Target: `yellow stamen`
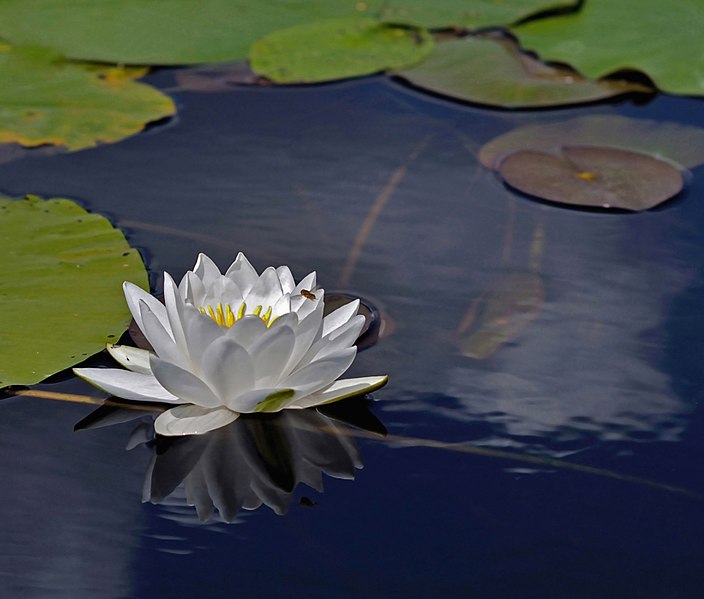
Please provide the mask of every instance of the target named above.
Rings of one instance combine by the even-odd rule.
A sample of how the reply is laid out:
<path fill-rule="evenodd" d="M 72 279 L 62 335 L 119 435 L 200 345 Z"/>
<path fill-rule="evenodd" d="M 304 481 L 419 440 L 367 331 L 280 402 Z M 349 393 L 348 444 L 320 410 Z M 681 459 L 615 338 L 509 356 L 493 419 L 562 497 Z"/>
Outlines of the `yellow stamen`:
<path fill-rule="evenodd" d="M 236 318 L 234 314 L 231 309 L 230 305 L 226 303 L 225 320 L 225 326 L 229 328 L 236 322 Z"/>
<path fill-rule="evenodd" d="M 200 313 L 210 317 L 216 324 L 229 328 L 246 315 L 247 306 L 243 301 L 235 313 L 229 303 L 224 304 L 218 303 L 214 308 L 210 305 L 198 307 Z M 272 318 L 273 309 L 270 305 L 262 315 L 263 305 L 258 305 L 251 315 L 260 317 L 267 326 L 270 326 L 279 316 Z"/>

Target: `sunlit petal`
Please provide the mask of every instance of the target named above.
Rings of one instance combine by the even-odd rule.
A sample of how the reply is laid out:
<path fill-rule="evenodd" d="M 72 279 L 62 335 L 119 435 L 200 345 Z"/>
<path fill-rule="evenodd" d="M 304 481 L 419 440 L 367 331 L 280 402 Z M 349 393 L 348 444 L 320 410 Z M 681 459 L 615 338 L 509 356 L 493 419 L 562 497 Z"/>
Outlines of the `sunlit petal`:
<path fill-rule="evenodd" d="M 174 436 L 202 434 L 229 424 L 238 418 L 239 414 L 223 407 L 207 409 L 196 405 L 182 405 L 168 410 L 157 417 L 154 423 L 155 430 L 157 434 L 168 436 Z"/>
<path fill-rule="evenodd" d="M 122 345 L 115 345 L 109 344 L 107 349 L 111 356 L 123 366 L 131 371 L 143 374 L 152 374 L 149 359 L 150 353 L 148 350 Z"/>
<path fill-rule="evenodd" d="M 254 268 L 241 251 L 237 256 L 235 260 L 226 272 L 226 276 L 234 281 L 238 286 L 243 296 L 247 295 L 259 278 L 258 274 Z"/>
<path fill-rule="evenodd" d="M 276 269 L 277 275 L 279 279 L 282 289 L 283 293 L 286 293 L 290 294 L 296 286 L 294 278 L 288 266 L 281 266 Z"/>
<path fill-rule="evenodd" d="M 143 331 L 142 324 L 142 319 L 139 305 L 141 301 L 145 303 L 149 309 L 161 323 L 162 327 L 170 333 L 170 329 L 165 306 L 154 297 L 133 283 L 127 281 L 123 283 L 123 290 L 128 307 L 139 329 Z"/>
<path fill-rule="evenodd" d="M 209 346 L 203 353 L 201 359 L 201 370 L 204 379 L 219 397 L 222 403 L 227 404 L 227 400 L 253 388 L 255 379 L 255 371 L 252 359 L 246 349 L 228 337 L 220 337 Z"/>
<path fill-rule="evenodd" d="M 356 315 L 359 307 L 360 301 L 357 299 L 340 307 L 325 317 L 323 323 L 323 336 L 329 335 L 332 332 L 341 326 L 345 324 Z"/>
<path fill-rule="evenodd" d="M 160 384 L 154 376 L 120 369 L 90 368 L 75 368 L 74 373 L 88 382 L 112 395 L 130 400 L 166 402 L 173 403 L 182 403 L 183 400 L 169 392 Z"/>
<path fill-rule="evenodd" d="M 204 286 L 207 288 L 212 284 L 215 279 L 222 274 L 217 266 L 207 255 L 200 253 L 198 256 L 193 272 L 202 280 Z"/>
<path fill-rule="evenodd" d="M 185 402 L 192 403 L 204 407 L 214 407 L 223 404 L 210 387 L 202 380 L 190 372 L 171 363 L 152 355 L 150 359 L 150 363 L 154 376 L 165 389 Z"/>
<path fill-rule="evenodd" d="M 386 384 L 388 380 L 388 376 L 372 376 L 350 379 L 341 379 L 336 381 L 326 388 L 317 392 L 299 397 L 288 405 L 292 408 L 307 408 L 326 404 L 363 394 L 370 393 L 380 388 Z"/>

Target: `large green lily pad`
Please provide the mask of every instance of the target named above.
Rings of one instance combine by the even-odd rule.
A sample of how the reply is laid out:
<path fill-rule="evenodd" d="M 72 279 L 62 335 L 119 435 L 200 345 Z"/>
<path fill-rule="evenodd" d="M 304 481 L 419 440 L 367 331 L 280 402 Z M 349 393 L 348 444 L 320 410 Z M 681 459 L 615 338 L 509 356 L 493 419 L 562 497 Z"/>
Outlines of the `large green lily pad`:
<path fill-rule="evenodd" d="M 332 19 L 301 25 L 272 33 L 253 44 L 250 55 L 251 66 L 254 71 L 277 83 L 311 83 L 365 75 L 391 68 L 402 68 L 422 60 L 432 49 L 433 39 L 424 29 L 394 26 L 363 17 L 352 17 L 343 19 Z"/>
<path fill-rule="evenodd" d="M 580 117 L 551 123 L 525 126 L 510 131 L 493 139 L 482 147 L 479 157 L 483 165 L 489 168 L 497 168 L 503 157 L 518 150 L 527 149 L 549 151 L 558 146 L 567 145 L 586 145 L 609 146 L 651 154 L 655 157 L 673 162 L 684 167 L 692 168 L 704 162 L 704 129 L 672 122 L 630 118 L 617 115 L 596 115 Z"/>
<path fill-rule="evenodd" d="M 551 67 L 517 51 L 515 45 L 507 41 L 472 36 L 437 44 L 428 58 L 415 66 L 395 73 L 414 85 L 427 90 L 462 100 L 507 108 L 545 107 L 594 101 L 633 91 L 647 91 L 644 87 L 623 82 L 611 81 L 597 82 L 584 79 L 569 69 Z"/>
<path fill-rule="evenodd" d="M 142 130 L 146 123 L 172 115 L 175 111 L 174 103 L 170 98 L 150 86 L 134 81 L 131 71 L 98 69 L 64 62 L 51 52 L 36 48 L 12 48 L 0 45 L 0 76 L 3 82 L 0 88 L 0 142 L 16 142 L 26 146 L 49 144 L 61 145 L 73 150 L 91 147 L 101 142 L 106 143 L 119 141 Z"/>
<path fill-rule="evenodd" d="M 576 0 L 439 0 L 435 1 L 421 0 L 390 0 L 384 4 L 381 14 L 382 20 L 397 23 L 415 24 L 429 28 L 442 28 L 457 27 L 473 29 L 510 25 L 536 13 L 552 9 L 576 8 Z"/>
<path fill-rule="evenodd" d="M 704 27 L 704 3 L 700 0 L 678 0 L 664 4 L 661 0 L 588 0 L 578 13 L 533 21 L 517 27 L 513 30 L 525 48 L 536 51 L 543 60 L 566 62 L 588 77 L 596 78 L 622 70 L 637 70 L 646 73 L 659 88 L 670 93 L 704 95 L 704 43 L 701 38 Z"/>
<path fill-rule="evenodd" d="M 672 198 L 682 190 L 683 180 L 681 172 L 670 164 L 648 155 L 609 147 L 575 146 L 559 148 L 555 153 L 524 150 L 513 153 L 503 159 L 499 167 L 499 172 L 507 184 L 523 192 L 549 201 L 572 205 L 610 209 L 614 208 L 635 211 L 647 210 Z"/>
<path fill-rule="evenodd" d="M 0 313 L 0 386 L 34 384 L 57 372 L 83 361 L 86 357 L 104 349 L 106 343 L 116 341 L 127 328 L 130 317 L 120 286 L 127 279 L 148 290 L 147 274 L 139 253 L 130 248 L 123 235 L 102 216 L 88 212 L 68 199 L 43 200 L 35 197 L 19 200 L 0 196 Z"/>
<path fill-rule="evenodd" d="M 241 60 L 246 57 L 249 47 L 256 39 L 276 30 L 319 19 L 374 14 L 381 5 L 381 0 L 242 0 L 0 0 L 0 36 L 13 44 L 34 44 L 55 49 L 69 58 L 113 63 L 162 65 L 208 63 Z"/>

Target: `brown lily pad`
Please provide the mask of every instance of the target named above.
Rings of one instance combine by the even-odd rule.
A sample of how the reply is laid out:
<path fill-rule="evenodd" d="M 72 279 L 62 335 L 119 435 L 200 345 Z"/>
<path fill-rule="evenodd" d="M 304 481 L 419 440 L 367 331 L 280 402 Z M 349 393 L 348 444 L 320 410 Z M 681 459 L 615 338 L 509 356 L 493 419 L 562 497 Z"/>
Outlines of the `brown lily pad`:
<path fill-rule="evenodd" d="M 587 207 L 610 208 L 638 211 L 650 209 L 670 199 L 682 190 L 683 182 L 682 173 L 670 164 L 645 154 L 615 148 L 590 146 L 563 146 L 555 153 L 527 150 L 515 152 L 506 157 L 499 165 L 499 173 L 508 185 L 524 193 L 554 202 Z"/>

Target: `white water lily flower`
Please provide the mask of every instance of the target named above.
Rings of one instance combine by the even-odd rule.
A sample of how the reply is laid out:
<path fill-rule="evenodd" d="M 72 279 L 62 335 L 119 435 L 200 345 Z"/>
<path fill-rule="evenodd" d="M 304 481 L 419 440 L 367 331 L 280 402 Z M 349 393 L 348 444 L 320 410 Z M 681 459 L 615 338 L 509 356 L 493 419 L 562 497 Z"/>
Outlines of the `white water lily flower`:
<path fill-rule="evenodd" d="M 266 268 L 260 276 L 241 252 L 224 275 L 205 254 L 200 254 L 193 271 L 187 272 L 178 287 L 167 272 L 164 276 L 164 304 L 134 284 L 125 281 L 123 288 L 128 305 L 136 323 L 153 348 L 154 352 L 126 346 L 108 346 L 111 355 L 127 369 L 77 368 L 74 373 L 110 394 L 126 399 L 175 404 L 155 420 L 155 432 L 164 435 L 199 434 L 229 424 L 241 413 L 276 412 L 286 408 L 306 408 L 324 404 L 377 389 L 386 383 L 388 377 L 380 376 L 336 380 L 349 368 L 356 354 L 355 342 L 364 324 L 364 317 L 357 314 L 359 301 L 350 302 L 323 318 L 324 290 L 317 287 L 315 272 L 296 284 L 288 267 Z"/>

